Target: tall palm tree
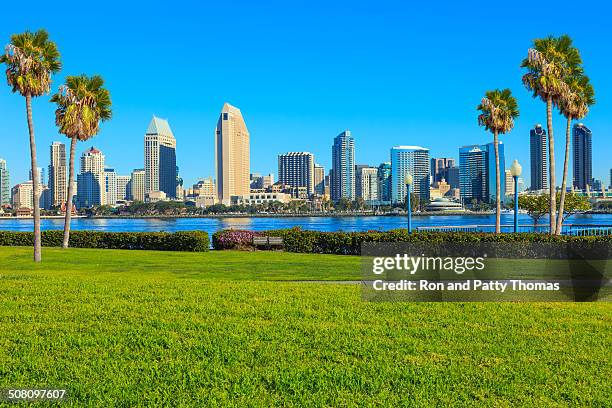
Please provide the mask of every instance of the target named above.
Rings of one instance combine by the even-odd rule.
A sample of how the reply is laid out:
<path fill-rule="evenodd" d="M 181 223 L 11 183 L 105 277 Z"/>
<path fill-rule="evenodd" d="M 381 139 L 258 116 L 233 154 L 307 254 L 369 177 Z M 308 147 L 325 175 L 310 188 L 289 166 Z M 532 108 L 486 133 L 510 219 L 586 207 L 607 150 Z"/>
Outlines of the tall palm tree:
<path fill-rule="evenodd" d="M 61 69 L 60 56 L 56 44 L 49 40 L 48 33 L 44 30 L 40 30 L 34 33 L 27 31 L 23 33 L 11 35 L 11 43 L 6 46 L 4 55 L 0 56 L 0 63 L 7 64 L 6 73 L 8 85 L 12 87 L 12 92 L 18 92 L 25 97 L 27 120 L 29 134 L 30 154 L 33 192 L 34 224 L 34 262 L 41 262 L 40 204 L 39 206 L 40 195 L 39 178 L 37 163 L 34 124 L 32 114 L 32 98 L 40 96 L 50 92 L 51 75 Z"/>
<path fill-rule="evenodd" d="M 533 48 L 529 49 L 527 58 L 523 60 L 521 67 L 526 68 L 528 72 L 521 78 L 527 89 L 533 92 L 533 98 L 538 97 L 546 103 L 549 156 L 549 162 L 550 230 L 550 234 L 554 234 L 556 226 L 556 188 L 554 136 L 552 117 L 552 107 L 558 105 L 563 97 L 569 93 L 565 79 L 581 72 L 581 58 L 577 49 L 573 47 L 571 38 L 567 34 L 557 38 L 550 36 L 543 39 L 535 39 Z"/>
<path fill-rule="evenodd" d="M 560 101 L 559 107 L 561 112 L 567 119 L 566 129 L 565 152 L 563 174 L 560 200 L 556 224 L 556 234 L 560 235 L 562 227 L 568 172 L 570 142 L 571 122 L 575 119 L 583 119 L 587 114 L 590 106 L 595 103 L 594 90 L 588 77 L 584 75 L 575 75 L 567 80 L 567 85 L 569 89 L 569 93 Z"/>
<path fill-rule="evenodd" d="M 85 141 L 96 135 L 100 129 L 100 122 L 112 118 L 110 92 L 103 87 L 104 82 L 101 76 L 88 77 L 85 75 L 78 76 L 67 76 L 65 84 L 60 87 L 58 92 L 52 96 L 51 101 L 57 103 L 56 116 L 56 124 L 59 128 L 59 132 L 67 136 L 71 141 L 69 161 L 69 176 L 64 229 L 63 248 L 67 248 L 69 243 L 70 224 L 74 191 L 73 185 L 74 181 L 75 152 L 77 141 Z"/>
<path fill-rule="evenodd" d="M 500 233 L 501 227 L 500 223 L 501 205 L 501 180 L 498 141 L 499 134 L 504 134 L 510 132 L 514 126 L 514 120 L 519 116 L 519 112 L 517 100 L 513 97 L 510 89 L 486 91 L 485 95 L 477 109 L 481 112 L 478 117 L 478 124 L 485 127 L 486 131 L 492 131 L 494 138 L 495 166 L 496 172 L 496 221 L 495 232 Z"/>

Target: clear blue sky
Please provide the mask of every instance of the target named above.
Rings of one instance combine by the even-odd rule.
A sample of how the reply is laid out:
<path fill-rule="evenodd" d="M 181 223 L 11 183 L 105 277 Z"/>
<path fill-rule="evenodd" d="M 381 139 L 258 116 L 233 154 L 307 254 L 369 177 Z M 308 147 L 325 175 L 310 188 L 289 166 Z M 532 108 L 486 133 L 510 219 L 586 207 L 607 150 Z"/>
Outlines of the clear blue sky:
<path fill-rule="evenodd" d="M 611 7 L 601 2 L 563 2 L 460 2 L 412 4 L 380 0 L 371 2 L 269 1 L 166 2 L 148 1 L 138 5 L 127 2 L 27 2 L 29 7 L 10 11 L 0 26 L 0 44 L 6 44 L 11 33 L 46 28 L 62 53 L 63 71 L 54 78 L 54 91 L 69 74 L 102 74 L 112 94 L 114 117 L 91 143 L 80 144 L 78 154 L 93 144 L 104 152 L 108 163 L 124 175 L 143 165 L 143 135 L 153 114 L 168 119 L 177 139 L 177 161 L 186 184 L 214 173 L 214 127 L 224 101 L 241 108 L 251 134 L 251 172 L 276 173 L 277 154 L 289 151 L 311 151 L 326 168 L 330 166 L 332 137 L 348 128 L 356 138 L 356 162 L 374 164 L 389 160 L 390 146 L 414 144 L 430 147 L 432 156 L 457 157 L 460 145 L 488 142 L 492 137 L 477 126 L 475 107 L 486 89 L 509 86 L 519 99 L 521 114 L 514 131 L 505 137 L 507 166 L 514 157 L 523 163 L 526 182 L 529 176 L 528 130 L 537 122 L 545 123 L 545 106 L 522 88 L 520 62 L 534 38 L 569 33 L 582 53 L 586 69 L 596 89 L 597 104 L 584 121 L 593 131 L 594 176 L 609 182 L 609 170 L 612 165 L 612 46 Z M 2 119 L 0 157 L 7 159 L 13 184 L 28 179 L 28 147 L 23 98 L 11 94 L 3 79 L 0 85 L 0 111 Z M 66 140 L 54 127 L 53 107 L 44 96 L 33 103 L 40 165 L 47 167 L 49 145 L 54 140 Z M 557 168 L 561 169 L 565 119 L 556 116 Z"/>

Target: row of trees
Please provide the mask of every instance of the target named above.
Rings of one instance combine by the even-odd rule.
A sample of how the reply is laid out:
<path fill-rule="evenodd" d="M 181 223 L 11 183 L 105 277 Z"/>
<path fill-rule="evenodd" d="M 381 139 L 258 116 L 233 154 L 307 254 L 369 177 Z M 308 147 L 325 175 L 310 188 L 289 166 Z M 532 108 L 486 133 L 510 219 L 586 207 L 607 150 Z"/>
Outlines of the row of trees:
<path fill-rule="evenodd" d="M 546 38 L 534 40 L 533 47 L 528 50 L 528 56 L 521 62 L 521 67 L 527 70 L 522 79 L 523 84 L 532 93 L 534 98 L 538 98 L 545 102 L 546 109 L 549 155 L 549 194 L 548 201 L 550 218 L 549 229 L 551 234 L 560 235 L 564 218 L 564 207 L 566 203 L 571 124 L 573 120 L 581 119 L 587 115 L 590 106 L 595 103 L 594 90 L 587 75 L 585 75 L 579 50 L 574 46 L 571 38 L 566 35 L 558 37 L 550 36 Z M 518 104 L 509 89 L 486 91 L 486 95 L 476 109 L 481 112 L 478 116 L 478 124 L 493 133 L 496 169 L 496 233 L 500 233 L 500 215 L 501 209 L 498 135 L 510 132 L 514 126 L 514 121 L 519 115 Z M 556 175 L 553 122 L 552 118 L 553 108 L 557 109 L 567 118 L 564 163 L 560 199 L 556 200 Z"/>
<path fill-rule="evenodd" d="M 523 195 L 519 196 L 519 207 L 527 212 L 534 222 L 534 231 L 537 226 L 540 219 L 549 213 L 550 209 L 550 196 L 545 194 L 538 195 Z M 570 193 L 565 196 L 565 202 L 563 208 L 561 205 L 561 195 L 556 197 L 559 210 L 558 215 L 562 217 L 564 221 L 572 215 L 584 212 L 591 210 L 592 206 L 588 198 L 584 196 L 580 196 L 575 193 Z"/>
<path fill-rule="evenodd" d="M 6 46 L 4 55 L 0 55 L 0 62 L 6 65 L 7 82 L 13 93 L 19 93 L 25 99 L 32 174 L 34 218 L 34 262 L 41 262 L 41 246 L 39 192 L 39 176 L 38 172 L 34 123 L 32 111 L 32 99 L 50 93 L 52 76 L 61 70 L 60 52 L 45 30 L 34 32 L 27 32 L 11 35 L 10 43 Z M 85 141 L 96 135 L 99 131 L 100 122 L 111 118 L 111 101 L 109 91 L 103 87 L 105 81 L 99 76 L 66 76 L 65 82 L 49 100 L 56 104 L 55 123 L 59 131 L 71 140 L 69 163 L 68 193 L 66 197 L 63 248 L 68 247 L 69 241 L 71 212 L 74 193 L 73 189 L 75 152 L 77 141 Z"/>

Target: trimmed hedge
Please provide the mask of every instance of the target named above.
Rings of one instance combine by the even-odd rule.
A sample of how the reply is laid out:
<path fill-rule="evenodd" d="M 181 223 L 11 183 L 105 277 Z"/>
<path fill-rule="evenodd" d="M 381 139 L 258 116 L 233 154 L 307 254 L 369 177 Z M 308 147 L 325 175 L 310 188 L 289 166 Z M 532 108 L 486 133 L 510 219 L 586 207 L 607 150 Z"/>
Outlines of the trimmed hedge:
<path fill-rule="evenodd" d="M 111 232 L 89 231 L 70 231 L 70 247 L 79 248 L 124 249 L 173 251 L 204 252 L 209 250 L 210 244 L 208 233 L 201 231 L 186 231 L 170 233 L 164 232 Z M 22 232 L 0 231 L 0 246 L 33 246 L 33 232 Z M 57 247 L 62 245 L 63 237 L 63 230 L 49 230 L 41 232 L 42 246 Z"/>
<path fill-rule="evenodd" d="M 578 242 L 582 243 L 597 242 L 612 242 L 612 236 L 577 237 L 573 236 L 554 236 L 538 233 L 505 233 L 501 234 L 464 232 L 414 232 L 410 234 L 404 229 L 385 231 L 351 232 L 324 232 L 305 230 L 296 227 L 291 229 L 252 232 L 248 231 L 225 230 L 216 232 L 213 236 L 213 249 L 241 249 L 254 250 L 252 243 L 252 236 L 282 236 L 285 250 L 289 252 L 353 255 L 359 255 L 362 242 L 401 242 L 424 243 L 546 243 L 561 243 Z M 239 241 L 233 242 L 231 237 L 242 237 Z"/>

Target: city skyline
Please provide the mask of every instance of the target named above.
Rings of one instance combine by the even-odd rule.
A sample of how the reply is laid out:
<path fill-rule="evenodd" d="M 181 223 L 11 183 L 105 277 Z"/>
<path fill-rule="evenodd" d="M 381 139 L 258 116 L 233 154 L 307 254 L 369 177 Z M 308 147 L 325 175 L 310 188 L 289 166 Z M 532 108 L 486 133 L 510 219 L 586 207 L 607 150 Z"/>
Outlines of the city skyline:
<path fill-rule="evenodd" d="M 445 31 L 479 22 L 483 11 L 469 9 L 458 22 L 453 17 L 454 5 L 445 14 L 421 4 L 412 9 L 400 4 L 390 9 L 364 5 L 347 10 L 339 4 L 326 7 L 324 14 L 315 7 L 297 7 L 294 14 L 281 7 L 271 17 L 265 14 L 266 7 L 246 4 L 231 16 L 239 23 L 226 40 L 237 51 L 221 50 L 223 58 L 217 58 L 215 30 L 228 21 L 223 14 L 209 27 L 196 24 L 204 9 L 193 5 L 187 12 L 171 9 L 168 18 L 173 31 L 143 35 L 141 21 L 114 34 L 88 26 L 94 47 L 84 47 L 77 28 L 60 24 L 59 11 L 41 2 L 25 27 L 20 21 L 8 21 L 0 30 L 0 45 L 7 43 L 10 33 L 45 27 L 57 43 L 66 66 L 53 80 L 52 90 L 56 90 L 66 75 L 83 72 L 103 74 L 113 97 L 114 119 L 102 125 L 102 132 L 87 144 L 78 144 L 77 157 L 93 144 L 107 154 L 118 174 L 127 174 L 144 164 L 133 163 L 132 158 L 141 155 L 140 139 L 152 114 L 169 119 L 179 144 L 177 158 L 186 186 L 214 174 L 214 154 L 209 143 L 220 106 L 226 101 L 242 108 L 252 136 L 251 172 L 269 173 L 276 168 L 276 154 L 289 151 L 311 151 L 326 170 L 331 167 L 328 138 L 348 127 L 353 133 L 357 145 L 356 162 L 376 165 L 391 145 L 426 144 L 436 157 L 457 157 L 457 148 L 464 144 L 490 143 L 491 136 L 477 126 L 475 107 L 486 89 L 509 86 L 519 100 L 521 115 L 513 132 L 502 137 L 508 159 L 518 159 L 529 173 L 529 131 L 536 123 L 545 123 L 545 107 L 525 90 L 520 81 L 520 60 L 524 58 L 533 38 L 568 32 L 582 52 L 585 67 L 595 86 L 597 102 L 584 122 L 593 132 L 593 176 L 608 183 L 610 163 L 605 153 L 611 149 L 612 120 L 604 114 L 612 110 L 612 85 L 607 75 L 612 57 L 598 35 L 605 32 L 604 17 L 596 12 L 586 28 L 575 24 L 570 30 L 554 17 L 558 11 L 552 10 L 551 26 L 539 27 L 527 23 L 517 7 L 502 8 L 512 23 L 501 22 L 504 48 L 494 47 L 489 40 L 469 30 L 456 30 L 456 44 L 447 45 Z M 199 81 L 188 87 L 175 86 L 169 77 L 174 71 L 174 61 L 159 60 L 156 64 L 144 64 L 148 55 L 171 44 L 180 53 L 195 46 L 196 39 L 199 52 L 181 65 L 190 75 L 197 66 Z M 7 88 L 0 92 L 0 111 L 7 114 L 0 136 L 16 141 L 27 139 L 22 102 Z M 65 141 L 54 126 L 53 107 L 44 96 L 33 101 L 38 144 L 48 146 L 53 140 Z M 22 142 L 0 149 L 0 156 L 8 161 L 14 181 L 27 179 L 27 144 Z M 411 54 L 424 56 L 416 67 L 410 57 L 387 52 L 417 34 L 428 39 L 410 46 Z M 142 21 L 165 17 L 157 9 L 145 10 L 127 4 L 125 13 L 145 13 Z M 564 119 L 555 114 L 556 150 L 563 151 Z M 268 32 L 257 28 L 251 21 L 254 14 L 271 24 Z M 412 25 L 396 24 L 411 12 L 423 17 Z M 436 33 L 428 22 L 436 20 L 448 28 Z M 377 30 L 363 30 L 360 24 L 374 19 Z M 237 66 L 238 56 L 250 59 L 249 69 Z M 121 64 L 107 62 L 108 55 L 119 52 Z M 330 23 L 342 15 L 348 23 L 344 28 Z M 122 43 L 127 32 L 140 49 Z M 351 70 L 334 67 L 334 60 L 344 60 Z M 173 41 L 183 34 L 192 34 L 183 45 Z M 372 65 L 363 55 L 375 56 L 376 65 Z M 458 61 L 449 68 L 439 60 Z M 557 159 L 557 179 L 561 178 L 561 165 Z M 292 28 L 297 21 L 304 23 L 298 31 Z M 116 17 L 103 13 L 112 25 Z M 314 26 L 325 25 L 324 32 L 314 30 Z M 482 49 L 487 49 L 487 59 L 483 59 Z M 448 98 L 434 96 L 443 91 Z M 296 41 L 300 54 L 292 49 Z M 220 6 L 210 5 L 210 12 Z"/>

